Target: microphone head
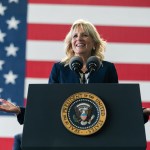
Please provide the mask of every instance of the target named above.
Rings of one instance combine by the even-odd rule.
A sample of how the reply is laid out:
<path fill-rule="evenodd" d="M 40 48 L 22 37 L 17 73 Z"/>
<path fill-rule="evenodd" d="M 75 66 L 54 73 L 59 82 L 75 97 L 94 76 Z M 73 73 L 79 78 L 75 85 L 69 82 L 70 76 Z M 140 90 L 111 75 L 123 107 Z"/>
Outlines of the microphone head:
<path fill-rule="evenodd" d="M 70 69 L 77 72 L 80 72 L 81 68 L 82 70 L 83 65 L 83 61 L 79 56 L 75 56 L 71 58 L 69 64 Z"/>
<path fill-rule="evenodd" d="M 93 72 L 99 69 L 101 64 L 99 59 L 97 58 L 99 57 L 93 56 L 92 56 L 88 58 L 87 63 L 86 65 L 89 72 Z"/>

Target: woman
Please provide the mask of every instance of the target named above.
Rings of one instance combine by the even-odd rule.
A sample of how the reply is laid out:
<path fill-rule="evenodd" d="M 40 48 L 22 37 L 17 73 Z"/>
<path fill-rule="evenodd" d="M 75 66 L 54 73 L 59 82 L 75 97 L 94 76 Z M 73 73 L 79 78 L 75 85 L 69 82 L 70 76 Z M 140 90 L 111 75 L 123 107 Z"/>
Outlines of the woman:
<path fill-rule="evenodd" d="M 118 83 L 118 77 L 114 64 L 106 61 L 104 61 L 104 57 L 103 54 L 105 49 L 106 43 L 100 36 L 93 24 L 87 21 L 81 20 L 79 20 L 75 21 L 65 39 L 66 48 L 65 46 L 66 54 L 66 58 L 64 58 L 61 62 L 55 63 L 52 69 L 51 74 L 49 79 L 49 83 L 82 83 L 84 75 L 86 79 L 89 73 L 87 69 L 86 64 L 87 61 L 90 56 L 96 56 L 99 60 L 101 63 L 101 65 L 99 69 L 89 76 L 88 81 L 88 83 Z M 17 115 L 18 120 L 20 124 L 23 124 L 24 118 L 25 108 L 22 108 L 14 105 L 9 102 L 6 101 L 1 99 L 0 102 L 1 100 L 2 105 L 0 105 L 0 110 L 8 112 L 16 113 Z M 70 59 L 75 56 L 79 56 L 82 60 L 83 62 L 83 66 L 81 69 L 81 73 L 80 71 L 81 78 L 78 77 L 75 72 L 70 69 L 69 66 Z M 147 122 L 150 111 L 149 109 L 144 109 L 144 118 L 145 122 Z"/>
<path fill-rule="evenodd" d="M 97 56 L 97 57 L 102 63 L 102 64 L 98 71 L 93 74 L 89 79 L 89 83 L 118 83 L 118 78 L 116 70 L 114 64 L 113 64 L 109 62 L 103 61 L 104 57 L 103 54 L 105 49 L 106 43 L 100 36 L 97 31 L 95 27 L 89 22 L 82 20 L 77 20 L 72 26 L 70 31 L 67 35 L 65 39 L 65 43 L 66 45 L 65 49 L 66 53 L 66 58 L 61 61 L 60 63 L 56 63 L 53 68 L 49 79 L 49 83 L 81 83 L 82 80 L 79 80 L 79 79 L 74 72 L 70 69 L 68 63 L 69 65 L 70 59 L 74 56 L 80 56 L 80 58 L 82 58 L 83 63 L 82 72 L 85 73 L 87 72 L 87 68 L 86 65 L 87 59 L 91 56 Z"/>

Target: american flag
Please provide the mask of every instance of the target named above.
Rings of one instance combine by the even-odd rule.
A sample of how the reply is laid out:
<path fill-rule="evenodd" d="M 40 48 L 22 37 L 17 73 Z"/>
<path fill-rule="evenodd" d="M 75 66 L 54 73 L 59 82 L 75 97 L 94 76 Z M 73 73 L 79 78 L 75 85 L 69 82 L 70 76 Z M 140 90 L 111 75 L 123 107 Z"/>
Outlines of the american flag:
<path fill-rule="evenodd" d="M 65 55 L 63 48 L 64 48 L 63 41 L 73 22 L 78 19 L 84 19 L 93 23 L 97 28 L 100 34 L 108 43 L 105 55 L 105 60 L 115 63 L 119 78 L 119 83 L 139 83 L 141 92 L 142 101 L 143 107 L 150 107 L 150 91 L 149 93 L 150 85 L 150 0 L 69 0 L 1 0 L 0 3 L 0 96 L 13 102 L 19 105 L 23 105 L 27 97 L 28 83 L 48 83 L 48 79 L 53 63 L 62 59 Z M 1 112 L 0 117 L 0 149 L 5 150 L 10 150 L 13 143 L 13 138 L 15 134 L 22 132 L 22 127 L 17 122 L 15 116 Z M 148 145 L 147 150 L 150 150 L 150 123 L 145 124 L 147 144 Z"/>

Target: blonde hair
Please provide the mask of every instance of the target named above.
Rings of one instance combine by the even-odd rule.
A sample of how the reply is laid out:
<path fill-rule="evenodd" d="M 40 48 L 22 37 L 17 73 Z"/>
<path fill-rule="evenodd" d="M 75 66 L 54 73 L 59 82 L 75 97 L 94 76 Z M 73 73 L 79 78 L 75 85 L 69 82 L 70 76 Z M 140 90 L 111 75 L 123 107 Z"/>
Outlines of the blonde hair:
<path fill-rule="evenodd" d="M 106 46 L 106 41 L 103 40 L 100 36 L 97 30 L 93 24 L 87 21 L 81 19 L 76 21 L 75 21 L 71 27 L 70 31 L 69 32 L 66 36 L 64 41 L 65 43 L 65 47 L 66 57 L 60 61 L 66 65 L 69 64 L 70 59 L 75 55 L 74 51 L 73 51 L 71 42 L 72 38 L 72 34 L 74 30 L 78 29 L 79 27 L 83 28 L 84 31 L 87 32 L 88 35 L 90 35 L 94 42 L 95 48 L 96 49 L 93 49 L 91 54 L 92 56 L 96 56 L 101 60 L 105 59 L 103 54 Z"/>

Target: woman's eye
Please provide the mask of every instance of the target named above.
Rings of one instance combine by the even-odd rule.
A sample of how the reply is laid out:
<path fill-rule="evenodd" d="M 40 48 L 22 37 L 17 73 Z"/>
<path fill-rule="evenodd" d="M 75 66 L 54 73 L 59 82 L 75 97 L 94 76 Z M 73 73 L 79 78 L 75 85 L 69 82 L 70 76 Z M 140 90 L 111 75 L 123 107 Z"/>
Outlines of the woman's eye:
<path fill-rule="evenodd" d="M 88 37 L 88 35 L 87 34 L 83 34 L 84 37 Z"/>
<path fill-rule="evenodd" d="M 76 38 L 77 37 L 76 33 L 74 36 L 73 34 L 73 38 Z"/>

